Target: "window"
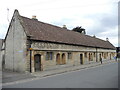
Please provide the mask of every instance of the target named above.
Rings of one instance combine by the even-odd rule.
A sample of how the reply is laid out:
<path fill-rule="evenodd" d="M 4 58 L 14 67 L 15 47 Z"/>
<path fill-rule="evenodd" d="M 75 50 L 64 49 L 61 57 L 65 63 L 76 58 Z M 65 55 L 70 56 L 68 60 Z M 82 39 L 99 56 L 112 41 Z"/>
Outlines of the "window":
<path fill-rule="evenodd" d="M 53 57 L 53 53 L 51 52 L 49 53 L 50 57 L 50 59 L 51 61 Z"/>
<path fill-rule="evenodd" d="M 52 60 L 53 58 L 53 52 L 47 52 L 46 55 L 46 60 Z"/>
<path fill-rule="evenodd" d="M 87 52 L 85 52 L 85 56 L 87 59 Z"/>
<path fill-rule="evenodd" d="M 70 51 L 68 54 L 68 59 L 72 59 L 72 53 Z"/>

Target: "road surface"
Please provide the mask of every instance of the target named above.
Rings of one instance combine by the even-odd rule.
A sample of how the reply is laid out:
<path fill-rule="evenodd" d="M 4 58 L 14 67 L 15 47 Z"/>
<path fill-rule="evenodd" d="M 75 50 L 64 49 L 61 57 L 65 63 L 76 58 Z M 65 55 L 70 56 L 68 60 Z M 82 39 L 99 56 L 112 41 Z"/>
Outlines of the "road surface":
<path fill-rule="evenodd" d="M 28 81 L 20 83 L 10 85 L 6 85 L 2 87 L 5 88 L 118 88 L 118 63 L 109 63 L 111 64 L 106 64 L 95 67 L 85 69 L 76 71 L 69 72 L 67 73 L 59 74 L 55 75 L 42 78 L 36 80 Z"/>

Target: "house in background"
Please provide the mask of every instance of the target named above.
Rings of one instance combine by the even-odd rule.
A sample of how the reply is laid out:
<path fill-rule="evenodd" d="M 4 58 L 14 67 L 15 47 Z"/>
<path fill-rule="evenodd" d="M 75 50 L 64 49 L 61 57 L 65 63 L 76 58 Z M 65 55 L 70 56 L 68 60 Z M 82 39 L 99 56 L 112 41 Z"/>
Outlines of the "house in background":
<path fill-rule="evenodd" d="M 101 57 L 104 60 L 110 59 L 108 60 L 112 60 L 116 53 L 116 49 L 115 48 L 108 40 L 106 41 L 100 39 L 95 37 L 93 37 L 69 30 L 67 28 L 63 28 L 49 24 L 42 22 L 37 20 L 35 16 L 31 19 L 26 17 L 21 16 L 18 11 L 19 10 L 15 10 L 5 38 L 5 68 L 13 71 L 26 72 L 26 71 L 30 72 L 34 72 L 48 70 L 61 67 L 62 66 L 69 66 L 87 64 L 92 62 L 96 62 L 98 63 Z"/>

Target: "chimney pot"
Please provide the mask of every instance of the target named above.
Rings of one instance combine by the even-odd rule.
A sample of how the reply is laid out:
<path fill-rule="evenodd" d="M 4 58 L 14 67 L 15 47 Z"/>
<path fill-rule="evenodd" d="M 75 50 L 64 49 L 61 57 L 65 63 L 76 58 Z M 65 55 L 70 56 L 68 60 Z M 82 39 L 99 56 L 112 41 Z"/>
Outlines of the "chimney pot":
<path fill-rule="evenodd" d="M 63 28 L 66 29 L 67 29 L 66 25 L 63 25 Z"/>
<path fill-rule="evenodd" d="M 109 41 L 108 37 L 107 39 L 106 37 L 106 41 Z"/>
<path fill-rule="evenodd" d="M 36 15 L 33 15 L 32 18 L 33 19 L 37 20 Z"/>

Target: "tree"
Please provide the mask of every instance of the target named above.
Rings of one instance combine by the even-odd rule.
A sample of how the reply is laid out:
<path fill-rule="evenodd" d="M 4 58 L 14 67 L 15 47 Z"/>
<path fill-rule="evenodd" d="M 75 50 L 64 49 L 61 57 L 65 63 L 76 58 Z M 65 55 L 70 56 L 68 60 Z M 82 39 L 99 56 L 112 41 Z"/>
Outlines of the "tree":
<path fill-rule="evenodd" d="M 75 31 L 81 33 L 86 34 L 85 29 L 80 26 L 79 28 L 79 26 L 72 29 L 72 31 Z"/>

